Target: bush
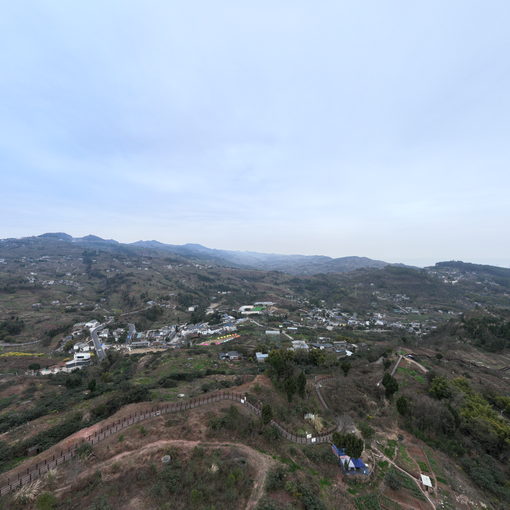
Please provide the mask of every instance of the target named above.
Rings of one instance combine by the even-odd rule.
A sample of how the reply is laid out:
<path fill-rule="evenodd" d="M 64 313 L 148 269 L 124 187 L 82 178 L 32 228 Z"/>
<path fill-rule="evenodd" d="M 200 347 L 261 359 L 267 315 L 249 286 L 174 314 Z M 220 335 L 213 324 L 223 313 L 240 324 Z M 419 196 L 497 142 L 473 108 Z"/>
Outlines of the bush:
<path fill-rule="evenodd" d="M 92 453 L 93 449 L 92 445 L 87 442 L 85 442 L 81 444 L 76 448 L 76 453 L 81 459 L 86 458 Z"/>
<path fill-rule="evenodd" d="M 287 469 L 282 466 L 277 466 L 268 472 L 266 480 L 266 491 L 274 491 L 278 490 L 283 489 L 287 475 Z"/>
<path fill-rule="evenodd" d="M 429 393 L 434 397 L 439 400 L 449 398 L 451 397 L 452 393 L 446 378 L 439 376 L 435 376 L 432 380 L 429 387 Z"/>
<path fill-rule="evenodd" d="M 385 393 L 387 398 L 390 400 L 394 393 L 398 391 L 399 386 L 397 380 L 392 376 L 388 373 L 386 372 L 383 377 L 382 382 L 382 383 L 385 388 Z"/>
<path fill-rule="evenodd" d="M 359 424 L 359 428 L 362 435 L 365 440 L 369 440 L 374 437 L 375 432 L 373 428 L 366 422 L 362 422 Z"/>
<path fill-rule="evenodd" d="M 409 400 L 408 398 L 404 396 L 400 396 L 397 400 L 396 402 L 396 406 L 398 411 L 402 416 L 406 416 L 409 412 Z"/>
<path fill-rule="evenodd" d="M 503 500 L 510 501 L 510 489 L 506 484 L 506 476 L 497 465 L 493 458 L 487 455 L 483 455 L 478 458 L 466 458 L 462 459 L 461 464 L 463 468 L 474 482 L 480 487 L 491 492 Z"/>
<path fill-rule="evenodd" d="M 55 496 L 50 493 L 46 492 L 41 494 L 40 494 L 36 501 L 36 506 L 38 510 L 51 510 L 55 509 L 57 504 L 57 500 Z"/>
<path fill-rule="evenodd" d="M 400 479 L 399 477 L 394 470 L 390 470 L 386 475 L 385 480 L 386 483 L 390 489 L 395 490 L 399 490 L 401 486 Z"/>
<path fill-rule="evenodd" d="M 261 417 L 262 415 L 262 423 L 266 425 L 270 423 L 272 419 L 273 415 L 272 409 L 270 405 L 268 404 L 264 404 L 262 408 Z"/>
<path fill-rule="evenodd" d="M 300 492 L 300 499 L 305 509 L 306 510 L 326 510 L 326 508 L 320 499 L 318 495 L 318 491 L 306 485 L 301 485 Z"/>

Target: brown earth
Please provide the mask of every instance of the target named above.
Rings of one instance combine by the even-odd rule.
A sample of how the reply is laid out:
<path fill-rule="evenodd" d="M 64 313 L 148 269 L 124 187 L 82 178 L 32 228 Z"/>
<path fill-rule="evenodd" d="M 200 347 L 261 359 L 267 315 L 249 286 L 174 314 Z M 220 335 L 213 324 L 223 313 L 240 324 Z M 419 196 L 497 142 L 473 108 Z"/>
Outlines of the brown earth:
<path fill-rule="evenodd" d="M 208 449 L 227 449 L 242 454 L 247 460 L 255 475 L 253 479 L 253 490 L 244 508 L 250 510 L 254 508 L 264 493 L 265 482 L 268 471 L 276 463 L 273 459 L 243 444 L 226 442 L 210 442 L 175 439 L 173 440 L 159 440 L 140 447 L 135 450 L 121 452 L 101 462 L 94 463 L 82 471 L 70 483 L 54 492 L 61 497 L 65 497 L 65 493 L 72 490 L 75 485 L 85 480 L 98 471 L 102 474 L 102 480 L 106 482 L 121 477 L 123 472 L 127 469 L 134 468 L 138 465 L 147 463 L 151 458 L 160 457 L 165 454 L 170 446 L 182 450 L 190 450 L 198 446 Z M 130 501 L 128 505 L 123 507 L 123 510 L 145 510 L 149 508 L 141 495 L 136 495 Z"/>

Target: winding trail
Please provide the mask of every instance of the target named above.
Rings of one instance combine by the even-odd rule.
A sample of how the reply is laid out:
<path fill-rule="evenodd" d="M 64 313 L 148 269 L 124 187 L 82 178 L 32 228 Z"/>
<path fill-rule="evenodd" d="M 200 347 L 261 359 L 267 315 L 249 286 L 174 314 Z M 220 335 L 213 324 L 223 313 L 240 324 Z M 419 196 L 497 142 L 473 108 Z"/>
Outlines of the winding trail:
<path fill-rule="evenodd" d="M 96 471 L 102 472 L 112 466 L 119 461 L 130 457 L 137 458 L 150 453 L 156 452 L 162 448 L 171 447 L 177 447 L 185 449 L 192 449 L 198 446 L 209 448 L 220 449 L 235 448 L 243 453 L 251 465 L 255 472 L 252 490 L 245 507 L 248 510 L 253 510 L 257 505 L 264 494 L 264 488 L 268 472 L 273 466 L 275 462 L 272 458 L 242 443 L 210 441 L 188 440 L 177 439 L 173 440 L 159 440 L 155 442 L 147 444 L 137 450 L 131 451 L 126 451 L 114 456 L 83 471 L 68 485 L 60 488 L 54 492 L 61 493 L 71 489 L 76 482 L 85 479 Z"/>
<path fill-rule="evenodd" d="M 85 442 L 93 445 L 134 424 L 169 413 L 179 413 L 197 407 L 224 400 L 230 400 L 241 405 L 251 413 L 261 415 L 262 402 L 249 402 L 245 394 L 230 392 L 219 392 L 207 396 L 191 398 L 184 401 L 161 405 L 139 412 L 117 420 L 109 418 L 87 429 L 83 429 L 59 443 L 56 450 L 52 447 L 52 452 L 43 452 L 38 456 L 39 462 L 26 469 L 22 469 L 23 464 L 12 470 L 0 475 L 0 496 L 4 495 L 41 477 L 51 469 L 76 456 L 77 448 Z M 314 437 L 308 436 L 301 436 L 290 432 L 273 419 L 270 423 L 278 430 L 285 439 L 298 444 L 317 444 L 331 442 L 333 432 L 337 431 L 342 420 L 340 416 L 335 415 L 336 426 L 332 429 Z M 264 480 L 268 469 L 264 469 L 261 478 L 257 478 L 249 504 L 248 509 L 253 509 L 264 492 Z M 399 466 L 375 447 L 374 451 L 402 472 L 412 479 L 431 506 L 435 510 L 435 505 L 414 476 Z M 335 376 L 315 377 L 314 386 L 317 395 L 323 407 L 327 410 L 331 410 L 321 391 L 322 383 L 336 379 Z M 169 441 L 175 444 L 184 443 L 191 445 L 199 442 L 177 439 Z M 251 449 L 245 445 L 240 445 L 236 443 L 216 443 L 219 444 L 228 444 Z M 401 355 L 394 368 L 394 372 L 403 357 Z M 28 461 L 24 465 L 32 463 Z M 152 445 L 161 444 L 157 442 Z"/>
<path fill-rule="evenodd" d="M 225 400 L 230 400 L 257 416 L 261 415 L 262 404 L 258 402 L 253 403 L 248 400 L 245 394 L 230 392 L 218 392 L 207 396 L 195 397 L 183 401 L 163 404 L 132 414 L 121 419 L 110 418 L 92 426 L 81 430 L 65 439 L 53 447 L 9 471 L 0 475 L 0 497 L 39 478 L 53 468 L 76 456 L 78 448 L 85 443 L 93 445 L 133 425 L 152 418 L 171 413 L 181 413 L 187 410 Z M 277 429 L 283 438 L 298 444 L 312 444 L 329 443 L 337 427 L 314 436 L 308 435 L 304 436 L 288 431 L 285 427 L 275 420 L 271 420 L 271 425 Z M 34 466 L 34 459 L 38 460 Z"/>

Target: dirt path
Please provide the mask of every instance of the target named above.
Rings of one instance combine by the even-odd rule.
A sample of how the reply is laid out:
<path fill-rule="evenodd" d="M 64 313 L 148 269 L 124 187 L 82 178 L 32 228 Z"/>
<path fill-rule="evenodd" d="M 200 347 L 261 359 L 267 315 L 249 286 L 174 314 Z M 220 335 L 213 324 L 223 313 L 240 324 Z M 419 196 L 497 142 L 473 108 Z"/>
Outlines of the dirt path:
<path fill-rule="evenodd" d="M 429 370 L 415 360 L 408 358 L 406 358 L 407 362 L 408 362 L 415 365 L 424 373 L 428 373 Z"/>
<path fill-rule="evenodd" d="M 316 377 L 315 376 L 314 387 L 319 400 L 324 408 L 324 409 L 329 410 L 329 407 L 326 402 L 320 390 L 321 386 L 322 388 L 322 383 L 332 378 L 324 378 L 320 379 Z"/>
<path fill-rule="evenodd" d="M 399 358 L 395 364 L 390 374 L 392 376 L 394 375 L 399 365 L 403 358 L 403 355 L 399 355 Z M 382 378 L 377 382 L 376 386 L 378 387 L 380 386 L 382 382 Z"/>
<path fill-rule="evenodd" d="M 102 472 L 121 460 L 130 457 L 137 458 L 166 447 L 172 446 L 187 449 L 192 449 L 198 446 L 217 449 L 235 448 L 243 452 L 255 471 L 255 476 L 253 480 L 253 488 L 246 505 L 246 510 L 253 510 L 256 506 L 263 495 L 267 473 L 276 462 L 268 456 L 241 443 L 206 441 L 197 441 L 176 439 L 174 440 L 161 440 L 145 445 L 137 450 L 124 452 L 114 456 L 83 471 L 74 479 L 72 483 L 55 491 L 58 494 L 70 490 L 77 481 L 85 479 L 98 471 Z"/>
<path fill-rule="evenodd" d="M 374 451 L 381 457 L 392 465 L 397 469 L 412 479 L 417 486 L 420 491 L 426 499 L 430 504 L 434 510 L 436 510 L 435 504 L 429 497 L 426 491 L 423 490 L 418 480 L 411 474 L 404 469 L 399 466 L 391 459 L 374 446 L 373 447 Z"/>

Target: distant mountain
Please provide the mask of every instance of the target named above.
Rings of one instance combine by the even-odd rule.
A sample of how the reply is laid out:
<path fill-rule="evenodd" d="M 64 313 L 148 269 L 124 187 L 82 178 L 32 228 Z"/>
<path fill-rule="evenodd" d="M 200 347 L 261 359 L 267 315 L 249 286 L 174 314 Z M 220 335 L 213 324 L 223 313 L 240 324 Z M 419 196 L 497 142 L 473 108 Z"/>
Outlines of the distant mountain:
<path fill-rule="evenodd" d="M 156 240 L 140 241 L 132 243 L 120 243 L 115 240 L 102 238 L 93 234 L 76 238 L 62 232 L 46 233 L 39 236 L 8 240 L 17 244 L 25 242 L 40 242 L 55 243 L 55 250 L 63 242 L 95 249 L 101 248 L 135 255 L 168 254 L 197 262 L 235 268 L 269 271 L 278 271 L 290 274 L 303 276 L 333 273 L 348 273 L 361 269 L 381 269 L 387 267 L 410 267 L 399 264 L 392 264 L 379 260 L 355 256 L 335 258 L 319 255 L 288 255 L 215 249 L 192 243 L 181 245 L 166 244 Z M 427 268 L 428 272 L 444 274 L 455 273 L 472 280 L 490 281 L 510 289 L 510 269 L 493 266 L 467 263 L 459 261 L 446 261 Z"/>
<path fill-rule="evenodd" d="M 71 241 L 73 240 L 73 237 L 68 234 L 60 232 L 56 233 L 45 233 L 38 236 L 40 238 L 54 239 L 58 240 Z"/>
<path fill-rule="evenodd" d="M 88 235 L 81 238 L 75 238 L 72 240 L 77 241 L 88 242 L 101 243 L 120 244 L 122 244 L 117 241 L 112 239 L 104 239 L 98 236 L 92 235 Z"/>
<path fill-rule="evenodd" d="M 388 265 L 387 262 L 354 256 L 338 258 L 333 258 L 325 256 L 287 255 L 213 249 L 197 244 L 174 245 L 164 244 L 157 241 L 139 241 L 130 245 L 142 247 L 167 250 L 179 254 L 235 267 L 240 267 L 272 271 L 279 271 L 299 275 L 309 275 L 321 273 L 329 273 L 348 272 L 363 268 L 382 268 Z"/>
<path fill-rule="evenodd" d="M 461 277 L 465 278 L 478 279 L 482 283 L 489 281 L 506 288 L 510 289 L 510 268 L 487 265 L 468 263 L 460 261 L 446 261 L 437 263 L 432 267 L 427 269 L 445 273 L 457 274 Z"/>
<path fill-rule="evenodd" d="M 166 253 L 204 263 L 228 267 L 269 271 L 278 271 L 295 275 L 311 275 L 325 273 L 345 273 L 361 269 L 372 268 L 379 269 L 390 265 L 383 261 L 354 256 L 338 258 L 332 258 L 327 256 L 287 255 L 214 249 L 192 243 L 181 245 L 165 244 L 156 240 L 142 241 L 131 243 L 120 243 L 115 240 L 102 238 L 92 234 L 81 237 L 74 237 L 61 231 L 54 233 L 45 233 L 38 236 L 11 240 L 19 249 L 23 243 L 59 242 L 63 241 L 95 249 L 100 248 L 141 255 L 150 255 L 150 252 Z M 53 249 L 58 249 L 58 245 L 54 245 Z"/>

